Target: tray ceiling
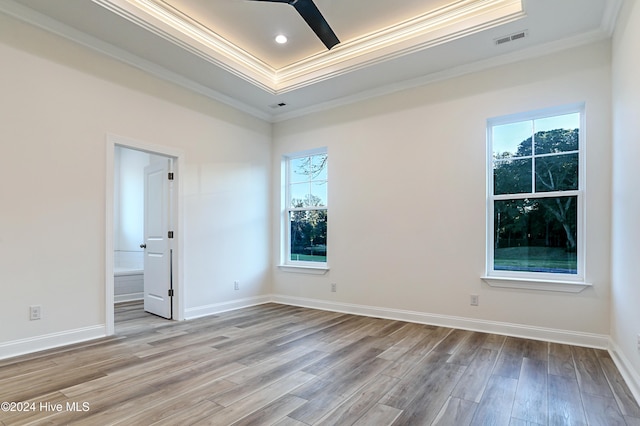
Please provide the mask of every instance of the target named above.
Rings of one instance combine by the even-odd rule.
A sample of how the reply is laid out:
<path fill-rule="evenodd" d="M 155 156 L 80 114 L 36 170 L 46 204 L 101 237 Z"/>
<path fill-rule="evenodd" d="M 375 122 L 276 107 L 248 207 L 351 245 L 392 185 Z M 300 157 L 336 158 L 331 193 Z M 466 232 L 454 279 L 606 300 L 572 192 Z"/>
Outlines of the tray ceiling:
<path fill-rule="evenodd" d="M 466 69 L 489 66 L 488 61 L 519 57 L 518 52 L 540 54 L 549 49 L 589 42 L 610 36 L 621 0 L 405 0 L 398 2 L 383 0 L 314 0 L 342 43 L 328 51 L 294 9 L 285 3 L 239 0 L 0 0 L 0 12 L 4 12 L 69 38 L 164 78 L 268 120 L 286 119 L 315 109 L 398 89 L 462 72 Z M 277 34 L 287 35 L 288 42 L 283 45 L 274 42 Z"/>

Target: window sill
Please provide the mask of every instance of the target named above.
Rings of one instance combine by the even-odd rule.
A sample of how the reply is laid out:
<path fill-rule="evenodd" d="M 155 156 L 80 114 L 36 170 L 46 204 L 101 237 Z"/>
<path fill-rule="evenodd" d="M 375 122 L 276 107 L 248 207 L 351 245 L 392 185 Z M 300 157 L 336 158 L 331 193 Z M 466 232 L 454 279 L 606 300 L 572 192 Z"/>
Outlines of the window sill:
<path fill-rule="evenodd" d="M 279 269 L 285 272 L 296 273 L 300 273 L 318 275 L 322 275 L 326 274 L 329 270 L 329 266 L 319 266 L 297 265 L 278 265 Z"/>
<path fill-rule="evenodd" d="M 480 278 L 491 287 L 508 288 L 524 289 L 561 292 L 578 293 L 593 285 L 590 283 L 575 281 L 552 280 L 529 278 L 499 277 L 489 276 L 483 276 Z"/>

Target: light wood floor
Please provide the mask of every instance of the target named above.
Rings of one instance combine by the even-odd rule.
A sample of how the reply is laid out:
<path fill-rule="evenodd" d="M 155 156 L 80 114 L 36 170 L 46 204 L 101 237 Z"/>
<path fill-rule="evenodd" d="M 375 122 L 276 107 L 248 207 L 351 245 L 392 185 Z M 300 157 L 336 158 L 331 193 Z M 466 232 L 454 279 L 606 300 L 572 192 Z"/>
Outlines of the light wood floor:
<path fill-rule="evenodd" d="M 640 409 L 606 351 L 388 320 L 384 320 L 275 304 L 267 304 L 186 322 L 166 321 L 143 312 L 138 304 L 118 306 L 116 313 L 116 337 L 0 361 L 0 401 L 22 403 L 23 412 L 0 412 L 2 425 L 42 424 L 121 425 L 186 425 L 190 424 L 239 425 L 437 425 L 640 425 Z"/>

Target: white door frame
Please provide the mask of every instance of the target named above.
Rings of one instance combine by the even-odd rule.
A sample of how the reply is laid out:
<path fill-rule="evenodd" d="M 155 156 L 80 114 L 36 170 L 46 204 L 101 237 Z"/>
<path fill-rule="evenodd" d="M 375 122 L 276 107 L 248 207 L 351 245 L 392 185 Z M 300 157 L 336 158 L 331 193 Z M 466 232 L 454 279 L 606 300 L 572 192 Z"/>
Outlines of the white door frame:
<path fill-rule="evenodd" d="M 108 337 L 115 333 L 114 316 L 114 179 L 114 155 L 116 146 L 174 158 L 174 171 L 173 216 L 174 220 L 173 287 L 174 291 L 173 304 L 174 320 L 184 320 L 184 306 L 183 253 L 184 239 L 182 238 L 184 230 L 183 221 L 183 180 L 181 175 L 184 171 L 184 152 L 175 148 L 151 144 L 112 134 L 106 134 L 106 177 L 105 246 L 105 332 Z"/>

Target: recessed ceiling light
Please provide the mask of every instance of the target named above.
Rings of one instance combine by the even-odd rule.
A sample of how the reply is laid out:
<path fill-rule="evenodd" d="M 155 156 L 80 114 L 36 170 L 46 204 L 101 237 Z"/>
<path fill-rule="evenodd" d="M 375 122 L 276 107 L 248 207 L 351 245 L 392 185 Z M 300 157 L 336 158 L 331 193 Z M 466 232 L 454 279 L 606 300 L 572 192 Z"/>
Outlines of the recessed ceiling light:
<path fill-rule="evenodd" d="M 286 36 L 281 34 L 276 36 L 275 41 L 279 44 L 283 44 L 287 42 L 288 40 Z"/>

